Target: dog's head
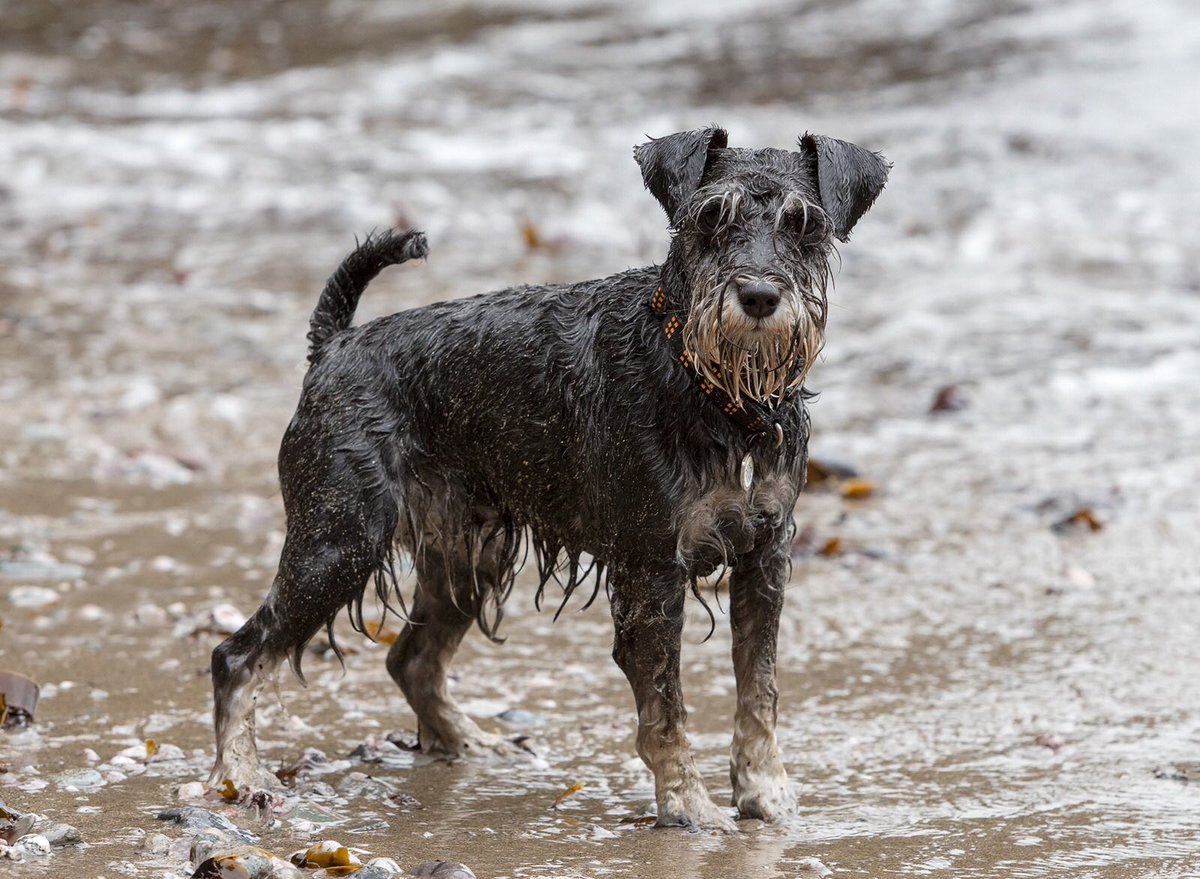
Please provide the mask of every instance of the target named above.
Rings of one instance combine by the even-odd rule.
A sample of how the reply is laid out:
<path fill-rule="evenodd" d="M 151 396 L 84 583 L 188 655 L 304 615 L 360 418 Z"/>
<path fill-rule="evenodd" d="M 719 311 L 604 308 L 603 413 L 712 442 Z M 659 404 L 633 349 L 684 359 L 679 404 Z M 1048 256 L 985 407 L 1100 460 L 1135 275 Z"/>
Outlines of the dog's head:
<path fill-rule="evenodd" d="M 673 236 L 670 260 L 684 284 L 687 310 L 683 341 L 700 373 L 739 402 L 745 397 L 771 406 L 801 383 L 822 345 L 827 311 L 826 294 L 835 239 L 843 242 L 884 186 L 890 165 L 882 156 L 845 141 L 806 133 L 799 140 L 799 151 L 728 148 L 726 131 L 716 127 L 668 135 L 638 146 L 634 152 L 646 185 L 667 212 Z"/>

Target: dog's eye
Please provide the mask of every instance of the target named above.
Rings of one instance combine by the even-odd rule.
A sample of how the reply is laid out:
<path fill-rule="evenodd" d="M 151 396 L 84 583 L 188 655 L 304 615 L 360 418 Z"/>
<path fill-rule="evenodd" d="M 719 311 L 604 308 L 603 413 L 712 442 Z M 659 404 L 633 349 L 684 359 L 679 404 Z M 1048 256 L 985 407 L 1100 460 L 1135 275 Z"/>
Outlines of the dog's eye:
<path fill-rule="evenodd" d="M 702 235 L 710 237 L 716 234 L 721 224 L 722 216 L 722 204 L 717 201 L 709 201 L 696 216 L 696 228 Z"/>
<path fill-rule="evenodd" d="M 829 236 L 829 227 L 824 215 L 819 212 L 800 212 L 793 217 L 793 221 L 798 237 L 799 246 L 806 247 L 816 246 L 825 242 Z"/>

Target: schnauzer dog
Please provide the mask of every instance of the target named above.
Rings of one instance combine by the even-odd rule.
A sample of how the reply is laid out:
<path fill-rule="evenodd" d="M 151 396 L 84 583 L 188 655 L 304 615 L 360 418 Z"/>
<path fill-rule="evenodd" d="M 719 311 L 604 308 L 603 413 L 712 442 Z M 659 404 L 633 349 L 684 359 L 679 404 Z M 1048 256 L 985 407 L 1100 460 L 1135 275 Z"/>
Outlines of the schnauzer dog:
<path fill-rule="evenodd" d="M 364 593 L 371 582 L 385 607 L 399 601 L 405 623 L 386 664 L 416 715 L 421 749 L 450 755 L 509 750 L 513 745 L 478 728 L 446 692 L 447 667 L 472 622 L 493 639 L 517 571 L 531 548 L 538 567 L 537 603 L 551 579 L 569 596 L 581 583 L 608 592 L 615 629 L 613 657 L 632 685 L 637 711 L 636 750 L 654 776 L 659 824 L 735 830 L 735 823 L 709 797 L 690 751 L 680 679 L 680 649 L 687 591 L 720 568 L 728 569 L 737 697 L 731 753 L 732 802 L 740 816 L 777 820 L 793 802 L 777 743 L 776 641 L 794 524 L 791 516 L 806 473 L 809 426 L 803 382 L 823 342 L 833 238 L 843 242 L 883 188 L 890 166 L 880 155 L 841 140 L 805 133 L 796 150 L 728 148 L 725 130 L 711 128 L 668 135 L 634 148 L 645 184 L 666 211 L 672 235 L 665 263 L 576 284 L 521 287 L 414 309 L 351 327 L 360 294 L 384 267 L 427 255 L 420 232 L 372 236 L 350 254 L 327 283 L 311 319 L 309 366 L 297 410 L 282 440 L 278 464 L 288 529 L 276 578 L 260 609 L 212 654 L 217 755 L 209 783 L 267 787 L 278 783 L 259 763 L 254 736 L 254 705 L 264 682 L 286 657 L 298 675 L 305 644 L 344 608 L 361 631 Z M 418 582 L 409 608 L 400 600 L 393 567 L 399 550 L 411 557 Z"/>

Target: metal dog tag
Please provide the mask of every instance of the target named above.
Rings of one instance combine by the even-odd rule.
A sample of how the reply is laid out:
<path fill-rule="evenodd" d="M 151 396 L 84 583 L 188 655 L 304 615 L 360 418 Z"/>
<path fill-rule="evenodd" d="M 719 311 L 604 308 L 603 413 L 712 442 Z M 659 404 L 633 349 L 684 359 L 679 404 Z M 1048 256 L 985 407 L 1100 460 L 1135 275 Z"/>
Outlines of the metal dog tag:
<path fill-rule="evenodd" d="M 748 493 L 751 488 L 754 476 L 754 464 L 750 453 L 748 452 L 741 461 L 740 472 L 741 483 L 744 490 Z"/>

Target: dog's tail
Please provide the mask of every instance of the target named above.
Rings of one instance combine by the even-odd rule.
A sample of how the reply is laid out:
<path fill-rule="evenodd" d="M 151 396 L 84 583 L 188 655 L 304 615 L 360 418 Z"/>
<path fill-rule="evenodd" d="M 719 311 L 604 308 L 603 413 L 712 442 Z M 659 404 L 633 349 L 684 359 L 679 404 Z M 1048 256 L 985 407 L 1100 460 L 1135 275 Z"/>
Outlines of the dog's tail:
<path fill-rule="evenodd" d="M 306 337 L 310 340 L 309 363 L 314 364 L 319 360 L 323 348 L 334 336 L 350 327 L 360 298 L 369 283 L 386 267 L 427 256 L 428 248 L 424 234 L 417 231 L 398 233 L 391 229 L 378 234 L 372 233 L 348 255 L 327 281 L 310 321 L 310 330 Z"/>

